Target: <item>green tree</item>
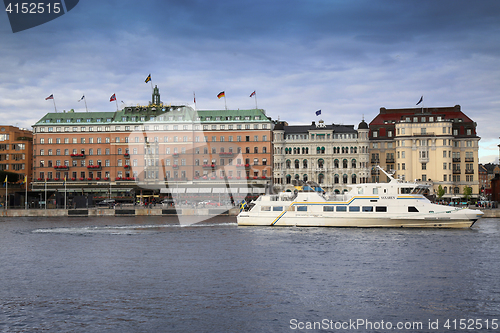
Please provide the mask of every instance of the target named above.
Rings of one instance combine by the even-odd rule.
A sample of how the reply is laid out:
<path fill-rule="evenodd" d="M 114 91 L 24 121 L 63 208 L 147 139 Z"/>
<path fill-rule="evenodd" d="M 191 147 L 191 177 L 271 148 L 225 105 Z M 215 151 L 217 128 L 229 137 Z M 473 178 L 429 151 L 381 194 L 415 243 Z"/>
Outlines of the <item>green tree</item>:
<path fill-rule="evenodd" d="M 444 196 L 445 192 L 442 186 L 443 185 L 439 185 L 437 191 L 437 196 L 440 201 L 443 196 Z"/>
<path fill-rule="evenodd" d="M 472 188 L 468 186 L 464 186 L 463 193 L 464 197 L 466 201 L 470 201 L 469 200 L 472 195 Z"/>

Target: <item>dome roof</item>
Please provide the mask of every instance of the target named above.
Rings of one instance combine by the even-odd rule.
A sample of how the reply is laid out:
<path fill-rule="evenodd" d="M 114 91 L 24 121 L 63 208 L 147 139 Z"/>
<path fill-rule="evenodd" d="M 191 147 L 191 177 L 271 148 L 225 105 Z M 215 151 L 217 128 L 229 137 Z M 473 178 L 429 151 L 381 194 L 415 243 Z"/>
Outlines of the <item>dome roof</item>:
<path fill-rule="evenodd" d="M 358 131 L 360 129 L 369 129 L 368 124 L 363 120 L 359 123 L 358 127 Z"/>

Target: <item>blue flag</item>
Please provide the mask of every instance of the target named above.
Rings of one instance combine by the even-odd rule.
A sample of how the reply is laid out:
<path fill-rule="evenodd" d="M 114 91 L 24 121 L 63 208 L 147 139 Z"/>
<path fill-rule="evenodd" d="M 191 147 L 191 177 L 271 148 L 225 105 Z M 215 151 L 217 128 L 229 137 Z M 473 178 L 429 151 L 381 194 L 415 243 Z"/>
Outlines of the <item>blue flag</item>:
<path fill-rule="evenodd" d="M 316 111 L 316 115 L 318 116 L 321 115 L 321 110 L 317 110 L 319 111 Z"/>

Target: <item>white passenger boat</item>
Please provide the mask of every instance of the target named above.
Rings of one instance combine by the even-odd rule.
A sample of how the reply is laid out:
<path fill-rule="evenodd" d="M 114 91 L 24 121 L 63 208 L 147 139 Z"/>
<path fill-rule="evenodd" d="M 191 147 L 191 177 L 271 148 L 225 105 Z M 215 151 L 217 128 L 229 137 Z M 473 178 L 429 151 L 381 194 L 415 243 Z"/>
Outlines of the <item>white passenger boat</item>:
<path fill-rule="evenodd" d="M 350 185 L 351 190 L 345 194 L 329 195 L 313 191 L 307 192 L 283 192 L 276 195 L 263 195 L 251 202 L 249 211 L 242 210 L 237 217 L 238 226 L 291 226 L 366 227 L 408 227 L 469 228 L 484 214 L 479 210 L 446 206 L 435 204 L 428 200 L 423 194 L 428 190 L 429 185 L 412 182 L 404 182 L 394 178 L 380 168 L 391 180 L 387 183 L 370 183 Z"/>

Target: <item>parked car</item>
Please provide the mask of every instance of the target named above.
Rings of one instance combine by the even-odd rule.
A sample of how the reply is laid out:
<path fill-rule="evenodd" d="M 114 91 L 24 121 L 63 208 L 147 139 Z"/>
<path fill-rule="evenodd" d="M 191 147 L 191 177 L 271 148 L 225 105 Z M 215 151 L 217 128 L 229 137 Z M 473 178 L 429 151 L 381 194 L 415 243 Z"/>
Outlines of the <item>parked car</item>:
<path fill-rule="evenodd" d="M 97 203 L 97 206 L 110 206 L 115 204 L 115 200 L 113 199 L 106 199 Z"/>
<path fill-rule="evenodd" d="M 173 199 L 163 199 L 165 200 L 161 201 L 161 203 L 164 207 L 165 206 L 173 205 L 174 203 Z"/>

